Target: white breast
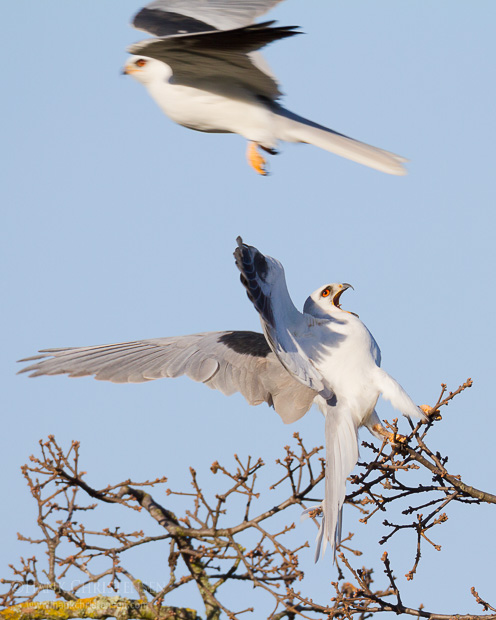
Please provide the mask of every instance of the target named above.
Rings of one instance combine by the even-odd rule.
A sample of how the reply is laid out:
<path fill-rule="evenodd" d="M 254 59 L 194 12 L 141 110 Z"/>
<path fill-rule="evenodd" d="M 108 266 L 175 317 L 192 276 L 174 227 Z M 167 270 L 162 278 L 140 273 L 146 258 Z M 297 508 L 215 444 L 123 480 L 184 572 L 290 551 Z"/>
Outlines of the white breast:
<path fill-rule="evenodd" d="M 272 112 L 263 104 L 248 93 L 232 93 L 233 97 L 218 94 L 199 88 L 175 84 L 167 81 L 158 81 L 148 85 L 149 93 L 158 104 L 164 113 L 176 123 L 198 131 L 224 133 L 237 133 L 248 139 L 264 145 L 269 148 L 275 148 L 277 141 L 273 134 Z"/>
<path fill-rule="evenodd" d="M 328 321 L 320 321 L 309 330 L 309 338 L 301 338 L 302 347 L 324 379 L 326 386 L 332 390 L 342 405 L 344 400 L 352 413 L 358 426 L 369 415 L 374 408 L 380 392 L 375 385 L 376 360 L 379 356 L 379 349 L 368 329 L 358 318 L 348 313 L 342 312 L 333 317 Z"/>

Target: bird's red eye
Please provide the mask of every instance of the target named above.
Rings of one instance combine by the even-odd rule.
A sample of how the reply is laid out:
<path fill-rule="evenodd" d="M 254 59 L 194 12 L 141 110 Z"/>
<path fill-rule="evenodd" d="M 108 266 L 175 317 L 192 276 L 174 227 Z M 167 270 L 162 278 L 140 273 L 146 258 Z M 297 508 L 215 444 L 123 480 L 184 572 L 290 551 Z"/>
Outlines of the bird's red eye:
<path fill-rule="evenodd" d="M 147 63 L 147 61 L 143 59 L 139 59 L 134 63 L 139 67 L 144 67 Z"/>
<path fill-rule="evenodd" d="M 321 294 L 322 297 L 328 297 L 330 294 L 330 290 L 327 288 L 323 290 Z"/>

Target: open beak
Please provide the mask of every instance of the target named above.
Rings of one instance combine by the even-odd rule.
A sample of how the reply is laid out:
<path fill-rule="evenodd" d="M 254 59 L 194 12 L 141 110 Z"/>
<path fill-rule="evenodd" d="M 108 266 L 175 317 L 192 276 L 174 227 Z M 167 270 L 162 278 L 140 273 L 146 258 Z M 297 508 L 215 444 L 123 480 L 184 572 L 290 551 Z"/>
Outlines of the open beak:
<path fill-rule="evenodd" d="M 341 309 L 341 306 L 339 302 L 341 296 L 346 290 L 350 288 L 354 290 L 353 286 L 352 285 L 347 283 L 344 283 L 340 285 L 340 290 L 335 295 L 333 298 L 332 302 L 334 306 L 340 309 Z"/>

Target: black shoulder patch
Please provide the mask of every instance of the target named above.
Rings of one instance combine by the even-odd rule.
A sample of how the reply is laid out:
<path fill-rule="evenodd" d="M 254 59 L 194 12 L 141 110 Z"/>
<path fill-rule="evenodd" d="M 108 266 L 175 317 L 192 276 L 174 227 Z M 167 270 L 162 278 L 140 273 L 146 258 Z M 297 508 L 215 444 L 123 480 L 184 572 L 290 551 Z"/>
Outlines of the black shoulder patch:
<path fill-rule="evenodd" d="M 249 331 L 234 331 L 223 334 L 219 337 L 218 342 L 223 344 L 237 353 L 244 355 L 249 355 L 263 358 L 267 357 L 271 350 L 263 334 Z"/>
<path fill-rule="evenodd" d="M 158 37 L 164 37 L 178 34 L 189 33 L 193 34 L 196 33 L 216 30 L 214 27 L 204 22 L 178 13 L 156 9 L 143 8 L 133 19 L 133 24 L 135 28 L 145 31 Z"/>

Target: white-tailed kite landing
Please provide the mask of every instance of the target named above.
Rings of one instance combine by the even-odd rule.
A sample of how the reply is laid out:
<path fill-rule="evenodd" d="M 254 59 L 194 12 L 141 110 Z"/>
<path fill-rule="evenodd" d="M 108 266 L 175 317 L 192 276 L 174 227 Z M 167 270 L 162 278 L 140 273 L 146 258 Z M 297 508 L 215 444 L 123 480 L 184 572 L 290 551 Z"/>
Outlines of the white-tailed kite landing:
<path fill-rule="evenodd" d="M 341 309 L 340 298 L 349 284 L 327 284 L 316 291 L 306 300 L 302 314 L 294 307 L 287 290 L 283 267 L 278 261 L 245 244 L 238 238 L 235 259 L 249 297 L 260 315 L 264 334 L 245 331 L 214 332 L 96 346 L 42 350 L 39 355 L 21 360 L 36 362 L 20 370 L 32 376 L 66 374 L 72 377 L 92 375 L 97 379 L 119 383 L 147 381 L 164 377 L 187 376 L 229 395 L 238 390 L 252 406 L 265 402 L 273 407 L 286 424 L 299 420 L 315 402 L 325 415 L 326 457 L 326 479 L 323 518 L 318 541 L 330 540 L 332 547 L 339 542 L 338 520 L 345 497 L 345 483 L 358 459 L 358 428 L 363 425 L 380 438 L 388 434 L 382 426 L 374 408 L 380 394 L 405 415 L 420 418 L 423 414 L 397 382 L 380 368 L 380 351 L 373 337 L 356 315 Z"/>
<path fill-rule="evenodd" d="M 277 101 L 281 94 L 276 80 L 258 50 L 273 41 L 298 34 L 293 27 L 273 27 L 273 21 L 253 25 L 253 20 L 275 6 L 281 0 L 156 0 L 140 10 L 133 20 L 133 26 L 156 36 L 131 46 L 128 51 L 133 55 L 126 64 L 124 71 L 146 86 L 150 94 L 165 114 L 178 124 L 203 132 L 236 133 L 248 139 L 247 160 L 258 173 L 266 175 L 265 160 L 257 146 L 271 154 L 276 154 L 279 141 L 308 143 L 348 159 L 390 174 L 405 175 L 404 158 L 384 150 L 360 142 L 285 110 Z"/>
<path fill-rule="evenodd" d="M 406 416 L 424 418 L 424 414 L 395 380 L 380 367 L 381 358 L 380 349 L 369 331 L 356 315 L 341 308 L 340 297 L 352 285 L 346 284 L 330 284 L 320 287 L 306 300 L 302 313 L 295 309 L 287 289 L 283 267 L 276 259 L 262 255 L 256 248 L 244 244 L 238 237 L 238 247 L 235 252 L 236 263 L 241 272 L 241 280 L 247 291 L 248 296 L 259 313 L 263 330 L 270 347 L 287 371 L 303 385 L 317 393 L 314 400 L 325 417 L 326 457 L 326 480 L 325 497 L 322 505 L 323 519 L 318 539 L 316 558 L 319 554 L 321 542 L 329 540 L 334 549 L 340 540 L 340 515 L 345 496 L 346 479 L 358 461 L 358 427 L 365 426 L 378 438 L 391 435 L 383 427 L 375 411 L 376 403 L 380 394 Z"/>

